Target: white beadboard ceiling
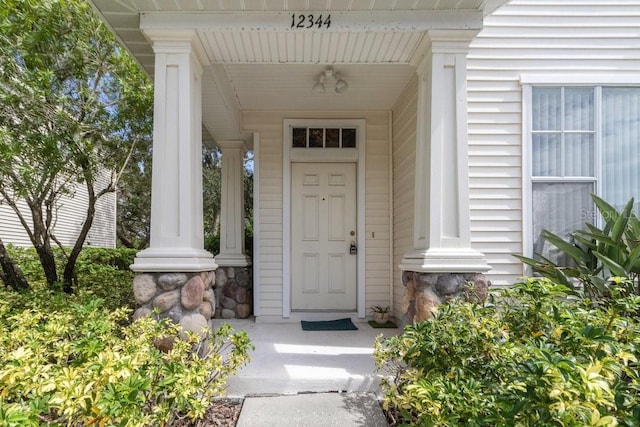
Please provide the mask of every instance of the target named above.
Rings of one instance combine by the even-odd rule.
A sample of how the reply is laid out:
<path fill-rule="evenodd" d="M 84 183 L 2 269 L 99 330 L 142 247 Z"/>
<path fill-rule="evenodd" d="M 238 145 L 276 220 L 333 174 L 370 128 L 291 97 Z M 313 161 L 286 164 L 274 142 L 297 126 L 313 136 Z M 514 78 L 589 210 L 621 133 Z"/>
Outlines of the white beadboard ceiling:
<path fill-rule="evenodd" d="M 154 58 L 150 43 L 140 27 L 159 29 L 170 27 L 195 30 L 210 64 L 203 74 L 203 124 L 213 140 L 243 139 L 250 143 L 251 136 L 240 132 L 242 110 L 332 111 L 389 110 L 415 70 L 410 64 L 427 28 L 479 28 L 482 24 L 482 17 L 509 0 L 89 0 L 101 17 L 149 74 L 153 76 Z M 318 76 L 328 66 L 333 66 L 349 84 L 349 90 L 338 95 L 328 85 L 326 93 L 318 94 L 311 89 Z M 288 28 L 292 13 L 332 14 L 332 28 L 300 30 Z"/>

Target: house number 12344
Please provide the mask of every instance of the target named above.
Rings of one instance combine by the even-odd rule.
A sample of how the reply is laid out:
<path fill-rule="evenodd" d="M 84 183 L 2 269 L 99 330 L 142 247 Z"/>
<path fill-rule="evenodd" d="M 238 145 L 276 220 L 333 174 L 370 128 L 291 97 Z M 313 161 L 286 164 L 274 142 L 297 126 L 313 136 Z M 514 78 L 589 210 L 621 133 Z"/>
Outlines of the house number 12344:
<path fill-rule="evenodd" d="M 321 14 L 320 15 L 308 14 L 295 14 L 295 13 L 291 15 L 291 28 L 302 29 L 311 29 L 315 27 L 319 29 L 323 28 L 330 28 L 331 24 L 331 14 L 325 16 Z"/>

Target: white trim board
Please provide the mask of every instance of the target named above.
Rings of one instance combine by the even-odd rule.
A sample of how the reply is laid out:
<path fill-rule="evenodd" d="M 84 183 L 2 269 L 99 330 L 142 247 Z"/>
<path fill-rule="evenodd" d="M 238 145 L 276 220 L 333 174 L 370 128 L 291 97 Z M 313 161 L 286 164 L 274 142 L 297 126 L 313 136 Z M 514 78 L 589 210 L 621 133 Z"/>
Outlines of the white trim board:
<path fill-rule="evenodd" d="M 618 73 L 614 74 L 610 73 L 575 73 L 550 72 L 546 73 L 524 73 L 520 75 L 520 85 L 549 85 L 558 86 L 581 85 L 591 85 L 596 86 L 600 85 L 604 86 L 609 85 L 622 85 L 629 86 L 640 85 L 640 75 L 637 73 Z"/>
<path fill-rule="evenodd" d="M 260 210 L 260 136 L 259 132 L 253 132 L 253 154 L 254 158 L 253 183 L 253 245 L 252 262 L 253 270 L 252 275 L 253 285 L 253 312 L 255 318 L 259 317 L 261 313 L 260 298 L 260 218 L 259 216 Z"/>
<path fill-rule="evenodd" d="M 357 313 L 359 318 L 366 318 L 365 300 L 366 296 L 365 270 L 366 252 L 365 227 L 365 187 L 366 170 L 365 163 L 366 119 L 283 119 L 283 266 L 283 297 L 282 314 L 283 318 L 291 317 L 291 221 L 291 163 L 293 158 L 298 162 L 320 162 L 324 161 L 331 162 L 341 161 L 352 162 L 357 158 L 357 241 L 358 249 L 357 272 Z M 291 134 L 288 129 L 295 126 L 314 127 L 351 127 L 357 129 L 357 146 L 355 150 L 345 149 L 343 154 L 333 150 L 319 156 L 308 154 L 292 148 Z"/>

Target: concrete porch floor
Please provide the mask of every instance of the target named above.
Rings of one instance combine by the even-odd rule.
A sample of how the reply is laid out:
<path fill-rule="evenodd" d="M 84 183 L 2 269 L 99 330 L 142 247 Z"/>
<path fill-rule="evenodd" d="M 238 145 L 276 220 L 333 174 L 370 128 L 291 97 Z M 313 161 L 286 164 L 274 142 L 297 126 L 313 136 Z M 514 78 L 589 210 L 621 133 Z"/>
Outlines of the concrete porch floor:
<path fill-rule="evenodd" d="M 358 331 L 303 331 L 299 322 L 283 323 L 256 323 L 252 320 L 237 320 L 233 319 L 228 321 L 234 329 L 247 331 L 255 348 L 251 355 L 252 360 L 228 381 L 227 396 L 233 398 L 252 396 L 279 395 L 287 395 L 303 393 L 336 392 L 378 393 L 380 380 L 384 373 L 376 372 L 373 356 L 373 345 L 376 336 L 382 334 L 386 337 L 401 333 L 402 329 L 382 329 L 372 328 L 364 319 L 355 321 Z M 214 326 L 222 322 L 215 319 Z"/>

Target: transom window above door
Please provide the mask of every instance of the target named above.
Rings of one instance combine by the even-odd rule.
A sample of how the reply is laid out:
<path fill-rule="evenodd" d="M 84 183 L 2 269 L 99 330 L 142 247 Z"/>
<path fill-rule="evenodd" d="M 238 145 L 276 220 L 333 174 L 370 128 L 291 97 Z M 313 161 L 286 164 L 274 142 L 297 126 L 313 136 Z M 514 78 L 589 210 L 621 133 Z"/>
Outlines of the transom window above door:
<path fill-rule="evenodd" d="M 292 128 L 292 148 L 356 148 L 357 135 L 356 134 L 356 128 L 348 127 L 343 128 L 339 127 L 303 127 L 297 126 Z"/>

